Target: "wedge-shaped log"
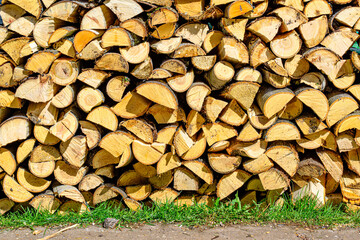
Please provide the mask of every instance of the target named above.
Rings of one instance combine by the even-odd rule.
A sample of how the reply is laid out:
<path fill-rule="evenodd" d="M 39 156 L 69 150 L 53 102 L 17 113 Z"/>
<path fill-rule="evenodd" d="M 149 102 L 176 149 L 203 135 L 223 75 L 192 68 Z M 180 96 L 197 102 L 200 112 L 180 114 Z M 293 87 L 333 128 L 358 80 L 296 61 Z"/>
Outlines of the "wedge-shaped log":
<path fill-rule="evenodd" d="M 217 185 L 217 195 L 220 199 L 224 199 L 225 198 L 238 189 L 244 185 L 247 180 L 252 176 L 248 173 L 242 170 L 237 170 L 232 173 L 223 176 L 219 181 Z"/>

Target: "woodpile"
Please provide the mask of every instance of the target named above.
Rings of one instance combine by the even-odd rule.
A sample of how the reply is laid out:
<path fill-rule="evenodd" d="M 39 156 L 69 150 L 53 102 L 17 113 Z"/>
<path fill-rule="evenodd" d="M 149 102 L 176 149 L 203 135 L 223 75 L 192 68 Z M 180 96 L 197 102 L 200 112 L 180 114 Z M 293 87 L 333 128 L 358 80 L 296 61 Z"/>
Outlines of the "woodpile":
<path fill-rule="evenodd" d="M 0 176 L 2 183 L 0 213 L 26 206 L 62 213 L 69 211 L 86 212 L 90 207 L 108 200 L 117 205 L 123 205 L 135 210 L 154 201 L 189 205 L 195 202 L 211 205 L 217 197 L 224 202 L 238 194 L 243 204 L 256 202 L 281 203 L 279 196 L 287 190 L 295 201 L 306 196 L 313 196 L 321 206 L 328 201 L 334 203 L 360 204 L 360 83 L 356 81 L 360 68 L 360 50 L 356 48 L 360 29 L 360 1 L 354 0 L 194 0 L 26 0 L 3 0 L 0 9 L 2 24 L 0 31 Z"/>

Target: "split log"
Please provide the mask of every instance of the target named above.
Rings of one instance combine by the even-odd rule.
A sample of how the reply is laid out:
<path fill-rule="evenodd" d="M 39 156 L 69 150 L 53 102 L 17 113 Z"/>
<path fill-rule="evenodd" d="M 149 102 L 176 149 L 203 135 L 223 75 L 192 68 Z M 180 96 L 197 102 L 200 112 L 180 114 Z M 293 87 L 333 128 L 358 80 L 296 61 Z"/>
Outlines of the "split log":
<path fill-rule="evenodd" d="M 225 175 L 220 179 L 218 184 L 217 187 L 217 196 L 221 199 L 222 199 L 228 196 L 235 191 L 241 187 L 251 176 L 250 174 L 242 170 L 237 170 L 232 173 Z"/>

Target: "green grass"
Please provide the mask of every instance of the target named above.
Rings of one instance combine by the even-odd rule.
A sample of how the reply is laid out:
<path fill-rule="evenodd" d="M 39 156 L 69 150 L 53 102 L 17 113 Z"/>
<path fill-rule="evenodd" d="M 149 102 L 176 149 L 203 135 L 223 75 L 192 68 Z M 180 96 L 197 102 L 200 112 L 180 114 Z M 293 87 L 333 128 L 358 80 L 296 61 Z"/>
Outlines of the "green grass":
<path fill-rule="evenodd" d="M 47 212 L 40 212 L 34 209 L 27 209 L 22 212 L 12 212 L 0 217 L 0 226 L 13 228 L 57 225 L 77 223 L 85 225 L 90 224 L 100 224 L 108 217 L 119 219 L 119 226 L 125 226 L 129 224 L 146 223 L 150 224 L 158 222 L 167 223 L 180 223 L 187 226 L 202 225 L 214 226 L 218 224 L 255 223 L 268 223 L 272 222 L 283 223 L 293 223 L 311 226 L 327 226 L 331 227 L 340 225 L 353 227 L 360 226 L 360 211 L 351 213 L 345 212 L 345 205 L 335 206 L 327 205 L 317 209 L 313 200 L 307 199 L 298 202 L 294 205 L 288 198 L 282 208 L 271 206 L 263 207 L 259 204 L 251 208 L 245 206 L 241 206 L 239 199 L 235 198 L 230 204 L 225 204 L 221 202 L 217 201 L 214 207 L 208 207 L 204 205 L 196 205 L 188 207 L 171 204 L 157 205 L 150 207 L 143 206 L 143 209 L 136 212 L 127 209 L 123 210 L 113 207 L 106 203 L 101 204 L 90 212 L 86 212 L 81 215 L 73 213 L 69 213 L 65 215 L 51 214 Z"/>

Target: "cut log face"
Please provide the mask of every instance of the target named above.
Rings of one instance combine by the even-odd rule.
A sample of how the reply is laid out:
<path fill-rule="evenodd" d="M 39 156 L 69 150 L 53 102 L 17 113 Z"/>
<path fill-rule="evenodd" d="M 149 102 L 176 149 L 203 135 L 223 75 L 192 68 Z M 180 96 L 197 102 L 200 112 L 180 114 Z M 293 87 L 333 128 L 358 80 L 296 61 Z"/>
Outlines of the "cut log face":
<path fill-rule="evenodd" d="M 32 207 L 41 211 L 41 210 L 45 210 L 48 211 L 53 214 L 60 207 L 61 203 L 61 201 L 53 195 L 44 193 L 45 194 L 41 194 L 34 197 L 29 203 Z"/>
<path fill-rule="evenodd" d="M 44 191 L 50 186 L 51 182 L 51 181 L 37 177 L 29 172 L 22 168 L 19 168 L 17 171 L 17 179 L 18 183 L 22 186 L 28 191 L 34 193 L 39 193 Z"/>
<path fill-rule="evenodd" d="M 233 99 L 237 100 L 237 101 L 240 105 L 242 107 L 246 110 L 250 108 L 254 101 L 257 93 L 260 87 L 260 85 L 256 83 L 248 82 L 238 82 L 232 84 L 227 88 L 224 90 L 223 95 L 224 97 L 232 100 Z"/>
<path fill-rule="evenodd" d="M 30 199 L 34 197 L 35 196 L 28 191 L 22 186 L 18 183 L 17 183 L 15 179 L 8 175 L 5 175 L 5 176 L 2 183 L 3 190 L 7 197 L 13 201 L 15 202 L 19 202 L 20 203 L 29 201 Z"/>
<path fill-rule="evenodd" d="M 275 142 L 275 143 L 269 146 L 265 154 L 276 163 L 287 173 L 292 177 L 293 176 L 294 176 L 297 171 L 299 163 L 299 157 L 297 152 L 294 146 L 293 145 L 282 142 Z"/>
<path fill-rule="evenodd" d="M 268 170 L 274 166 L 273 162 L 268 158 L 266 154 L 263 154 L 257 158 L 252 159 L 248 160 L 243 163 L 243 166 L 245 170 L 253 174 L 258 174 L 262 172 L 264 172 Z"/>
<path fill-rule="evenodd" d="M 267 130 L 265 134 L 264 139 L 269 142 L 272 141 L 279 141 L 277 140 L 283 141 L 296 140 L 301 138 L 300 133 L 298 129 L 295 124 L 289 121 L 285 120 L 278 120 L 275 124 L 268 129 Z"/>
<path fill-rule="evenodd" d="M 189 169 L 199 177 L 205 181 L 206 183 L 211 184 L 213 183 L 213 178 L 214 180 L 213 174 L 211 170 L 208 166 L 205 165 L 205 163 L 199 160 L 195 160 L 191 161 L 187 161 L 183 163 L 184 166 Z"/>
<path fill-rule="evenodd" d="M 299 11 L 294 8 L 290 7 L 283 7 L 275 10 L 272 13 L 278 17 L 282 20 L 282 24 L 280 28 L 280 32 L 285 32 L 290 31 L 296 28 L 302 24 L 307 22 L 307 20 L 306 16 Z"/>
<path fill-rule="evenodd" d="M 31 78 L 29 79 L 18 87 L 15 93 L 15 97 L 16 97 L 28 100 L 32 102 L 38 103 L 39 102 L 48 102 L 54 95 L 56 91 L 56 87 L 50 77 L 45 75 L 46 76 L 39 76 L 35 78 Z"/>
<path fill-rule="evenodd" d="M 183 167 L 179 167 L 174 170 L 174 189 L 180 191 L 185 191 L 183 190 L 190 191 L 197 191 L 199 188 L 199 181 L 197 177 L 188 169 Z"/>
<path fill-rule="evenodd" d="M 268 88 L 264 88 L 259 91 L 259 92 L 257 96 L 257 101 L 265 116 L 265 117 L 270 118 L 283 109 L 285 106 L 295 95 L 290 89 L 286 88 L 282 89 Z"/>
<path fill-rule="evenodd" d="M 300 88 L 295 91 L 296 97 L 301 101 L 307 106 L 311 108 L 314 112 L 320 119 L 322 121 L 326 119 L 329 111 L 329 105 L 328 101 L 326 97 L 321 91 L 307 87 L 303 87 L 305 88 Z"/>
<path fill-rule="evenodd" d="M 225 198 L 238 189 L 243 186 L 246 181 L 252 176 L 248 173 L 242 170 L 237 170 L 232 173 L 225 175 L 220 179 L 218 184 L 217 187 L 217 195 L 220 199 L 224 199 Z"/>
<path fill-rule="evenodd" d="M 173 109 L 177 109 L 178 107 L 178 103 L 176 95 L 173 93 L 171 89 L 164 84 L 160 82 L 150 81 L 147 82 L 140 85 L 136 88 L 136 92 L 142 96 L 154 102 L 169 108 Z M 159 94 L 163 98 L 158 98 Z"/>
<path fill-rule="evenodd" d="M 125 29 L 117 27 L 116 27 L 108 29 L 102 36 L 101 40 L 101 46 L 104 48 L 117 46 L 122 47 L 130 47 L 134 44 L 131 36 Z"/>
<path fill-rule="evenodd" d="M 191 85 L 186 94 L 186 97 L 187 103 L 192 109 L 197 111 L 200 112 L 203 106 L 205 99 L 211 92 L 211 91 L 210 87 L 205 84 L 200 82 L 196 82 Z"/>
<path fill-rule="evenodd" d="M 74 136 L 78 128 L 78 118 L 73 112 L 69 111 L 64 114 L 64 115 L 57 123 L 50 128 L 50 133 L 65 142 Z"/>
<path fill-rule="evenodd" d="M 328 20 L 326 16 L 324 15 L 311 20 L 306 23 L 302 24 L 299 28 L 299 31 L 306 47 L 311 48 L 316 46 L 322 42 L 328 32 L 328 23 L 327 25 Z M 314 0 L 316 1 L 311 1 L 314 2 L 322 2 L 322 0 Z M 320 9 L 317 11 L 321 11 Z"/>
<path fill-rule="evenodd" d="M 104 183 L 104 180 L 99 176 L 95 174 L 88 174 L 86 175 L 85 175 L 79 184 L 78 188 L 79 188 L 80 191 L 89 191 L 98 187 L 99 186 Z"/>
<path fill-rule="evenodd" d="M 137 140 L 135 140 L 132 144 L 132 149 L 134 156 L 137 160 L 145 165 L 151 165 L 157 163 L 160 159 L 164 153 L 163 151 L 160 151 L 151 144 L 147 144 L 141 141 Z"/>
<path fill-rule="evenodd" d="M 338 94 L 332 94 L 334 95 L 329 98 L 329 112 L 326 118 L 326 122 L 329 127 L 333 126 L 335 124 L 344 117 L 349 114 L 356 110 L 359 107 L 357 101 L 348 94 L 344 93 L 340 93 Z"/>
<path fill-rule="evenodd" d="M 270 47 L 272 51 L 276 56 L 281 58 L 286 59 L 290 58 L 296 55 L 300 50 L 302 45 L 302 41 L 296 31 L 291 31 L 289 32 L 281 35 L 277 35 L 270 43 Z"/>
<path fill-rule="evenodd" d="M 14 156 L 11 151 L 5 148 L 0 148 L 0 166 L 9 176 L 13 175 L 16 170 L 17 167 L 17 163 Z"/>
<path fill-rule="evenodd" d="M 276 35 L 277 34 L 282 23 L 280 19 L 275 17 L 265 17 L 252 21 L 247 28 L 247 30 L 248 30 L 259 37 L 265 42 L 267 43 L 271 41 Z"/>
<path fill-rule="evenodd" d="M 124 152 L 127 147 L 132 143 L 134 139 L 132 135 L 126 132 L 120 131 L 115 131 L 117 132 L 113 132 L 109 133 L 102 138 L 99 144 L 100 147 L 106 150 L 114 156 L 117 157 L 121 156 Z"/>
<path fill-rule="evenodd" d="M 26 117 L 20 116 L 13 116 L 0 124 L 0 132 L 2 133 L 0 136 L 0 144 L 1 146 L 5 146 L 10 143 L 15 142 L 19 140 L 24 140 L 28 137 L 30 136 L 32 129 L 32 125 L 30 121 Z"/>
<path fill-rule="evenodd" d="M 304 9 L 304 13 L 308 18 L 312 18 L 317 17 L 323 15 L 328 15 L 332 14 L 332 8 L 328 1 L 324 0 L 315 0 L 313 1 L 309 1 L 311 2 L 307 3 Z"/>
<path fill-rule="evenodd" d="M 87 167 L 82 167 L 78 169 L 74 168 L 70 165 L 63 161 L 58 161 L 57 160 L 56 165 L 54 172 L 55 179 L 62 184 L 69 185 L 77 185 L 85 175 L 87 171 Z"/>
<path fill-rule="evenodd" d="M 165 153 L 158 162 L 157 165 L 157 174 L 162 174 L 178 167 L 181 166 L 181 162 L 178 156 L 170 152 L 166 153 Z"/>
<path fill-rule="evenodd" d="M 272 190 L 283 189 L 288 187 L 290 183 L 290 180 L 285 173 L 278 169 L 273 167 L 266 171 L 261 173 L 259 173 L 259 177 L 262 184 L 265 190 Z"/>
<path fill-rule="evenodd" d="M 212 153 L 208 154 L 208 160 L 210 165 L 212 169 L 218 173 L 223 174 L 227 174 L 232 172 L 236 170 L 240 165 L 242 160 L 241 156 L 230 156 L 225 154 L 217 153 Z"/>
<path fill-rule="evenodd" d="M 343 164 L 340 155 L 332 151 L 328 150 L 317 150 L 316 152 L 321 161 L 326 169 L 334 179 L 337 182 L 339 182 L 343 173 Z"/>
<path fill-rule="evenodd" d="M 60 143 L 60 152 L 63 157 L 64 160 L 71 165 L 77 168 L 80 168 L 85 162 L 87 155 L 88 150 L 86 141 L 86 137 L 82 135 L 77 135 L 79 136 L 75 136 L 66 142 L 64 142 Z"/>
<path fill-rule="evenodd" d="M 118 120 L 116 116 L 110 109 L 110 108 L 104 106 L 100 106 L 92 110 L 87 116 L 86 120 L 88 120 L 101 126 L 112 131 L 116 131 L 116 130 L 118 126 Z"/>

